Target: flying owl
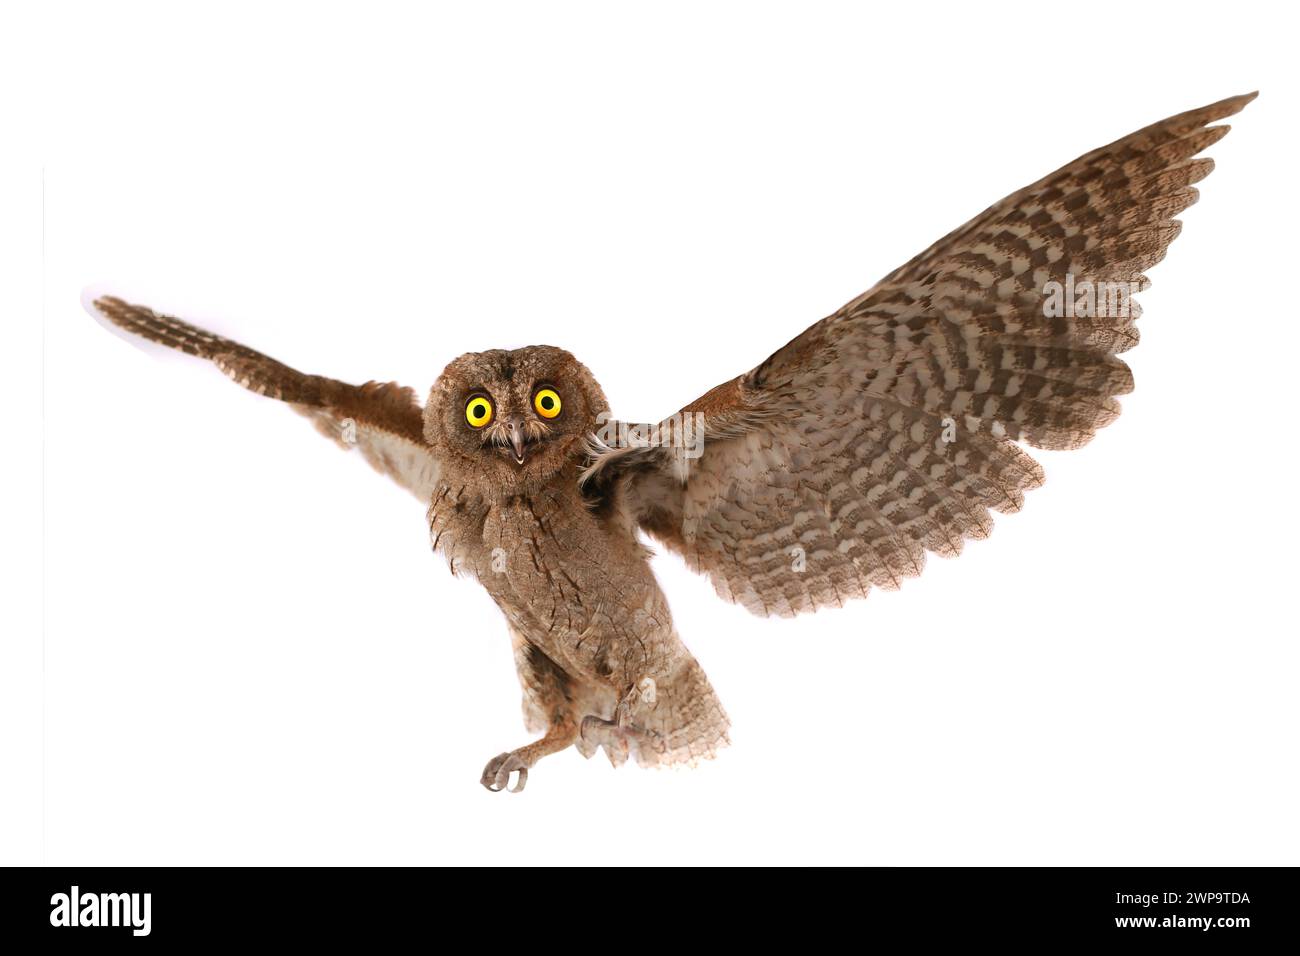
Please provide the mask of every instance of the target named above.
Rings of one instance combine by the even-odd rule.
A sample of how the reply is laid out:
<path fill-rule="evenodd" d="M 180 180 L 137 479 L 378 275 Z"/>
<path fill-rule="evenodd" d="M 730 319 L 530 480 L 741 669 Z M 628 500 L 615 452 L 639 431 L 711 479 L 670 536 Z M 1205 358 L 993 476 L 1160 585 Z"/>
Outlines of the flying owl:
<path fill-rule="evenodd" d="M 431 541 L 455 573 L 471 575 L 486 588 L 506 618 L 523 693 L 525 724 L 541 738 L 489 760 L 480 780 L 489 790 L 521 790 L 538 759 L 573 745 L 588 758 L 602 747 L 615 767 L 633 755 L 641 765 L 693 764 L 727 744 L 728 719 L 703 670 L 682 642 L 641 540 L 642 531 L 711 579 L 719 595 L 760 615 L 792 615 L 866 596 L 873 587 L 892 589 L 921 572 L 928 552 L 949 558 L 992 531 L 991 512 L 1016 512 L 1044 472 L 1022 446 L 1057 449 L 1081 447 L 1121 412 L 1117 398 L 1134 387 L 1129 367 L 1116 356 L 1138 344 L 1136 292 L 1181 228 L 1175 217 L 1194 202 L 1213 161 L 1194 158 L 1230 129 L 1214 123 L 1243 109 L 1254 93 L 1174 116 L 1087 154 L 995 204 L 790 341 L 756 367 L 716 387 L 655 426 L 612 420 L 601 387 L 585 366 L 562 348 L 539 346 L 465 354 L 445 367 L 422 406 L 413 390 L 390 382 L 355 385 L 303 372 L 177 319 L 107 296 L 93 302 L 102 317 L 140 336 L 211 361 L 242 386 L 288 404 L 426 504 Z"/>

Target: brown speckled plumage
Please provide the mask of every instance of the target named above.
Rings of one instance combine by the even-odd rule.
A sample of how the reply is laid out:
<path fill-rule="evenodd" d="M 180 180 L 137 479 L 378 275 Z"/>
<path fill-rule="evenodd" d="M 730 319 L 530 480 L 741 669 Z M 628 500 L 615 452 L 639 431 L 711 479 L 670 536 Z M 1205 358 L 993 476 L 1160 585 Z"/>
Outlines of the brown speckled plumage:
<path fill-rule="evenodd" d="M 728 719 L 700 667 L 680 640 L 637 533 L 644 530 L 711 578 L 720 595 L 760 614 L 788 615 L 866 595 L 872 586 L 893 588 L 922 570 L 927 552 L 949 557 L 992 530 L 991 511 L 1016 511 L 1044 473 L 1021 446 L 1079 448 L 1120 413 L 1117 397 L 1132 390 L 1132 375 L 1117 355 L 1137 344 L 1136 306 L 1099 314 L 1052 314 L 1043 305 L 1052 283 L 1121 283 L 1139 291 L 1181 226 L 1173 217 L 1193 203 L 1212 162 L 1194 157 L 1229 129 L 1210 124 L 1242 109 L 1253 93 L 1172 117 L 1084 156 L 989 208 L 747 372 L 682 409 L 703 423 L 702 455 L 691 454 L 680 416 L 664 422 L 652 444 L 610 441 L 603 393 L 591 374 L 566 351 L 547 346 L 466 354 L 446 367 L 422 408 L 411 389 L 373 382 L 359 387 L 298 372 L 242 345 L 111 297 L 95 303 L 110 321 L 142 336 L 211 360 L 243 386 L 289 403 L 427 503 L 431 540 L 455 573 L 474 575 L 506 615 L 523 690 L 526 724 L 542 738 L 490 761 L 481 780 L 490 789 L 521 788 L 539 757 L 575 744 L 588 757 L 601 746 L 616 765 L 630 755 L 651 766 L 710 758 L 726 740 Z M 467 403 L 477 394 L 491 398 L 494 420 L 479 429 L 466 424 Z M 543 385 L 563 396 L 562 414 L 545 421 L 533 403 Z"/>

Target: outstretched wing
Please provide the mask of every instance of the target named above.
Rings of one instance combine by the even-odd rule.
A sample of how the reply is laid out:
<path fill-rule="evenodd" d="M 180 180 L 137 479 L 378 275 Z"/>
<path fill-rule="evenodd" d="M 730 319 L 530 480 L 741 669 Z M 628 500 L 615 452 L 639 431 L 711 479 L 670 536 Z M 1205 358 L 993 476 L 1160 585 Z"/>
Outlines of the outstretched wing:
<path fill-rule="evenodd" d="M 377 471 L 387 475 L 426 503 L 432 497 L 438 466 L 423 436 L 422 408 L 413 390 L 393 383 L 371 382 L 358 386 L 319 376 L 304 374 L 256 351 L 175 318 L 111 297 L 96 298 L 94 308 L 113 324 L 152 341 L 209 360 L 234 381 L 256 393 L 284 401 L 313 421 L 322 433 L 346 449 L 354 446 Z"/>
<path fill-rule="evenodd" d="M 1016 442 L 1051 449 L 1080 447 L 1120 413 L 1116 397 L 1132 390 L 1130 368 L 1115 356 L 1137 344 L 1137 307 L 1130 294 L 1147 286 L 1143 272 L 1161 259 L 1181 225 L 1173 217 L 1198 199 L 1193 184 L 1211 172 L 1212 160 L 1193 158 L 1229 130 L 1209 123 L 1238 112 L 1253 93 L 1175 116 L 1094 151 L 996 204 L 809 329 L 750 372 L 717 387 L 640 441 L 598 443 L 584 478 L 588 494 L 610 503 L 711 578 L 720 595 L 757 613 L 787 615 L 865 595 L 872 585 L 891 589 L 921 571 L 927 552 L 955 556 L 967 538 L 984 538 L 992 529 L 991 511 L 1017 511 L 1026 491 L 1043 483 L 1042 469 Z M 691 427 L 703 423 L 703 444 Z"/>

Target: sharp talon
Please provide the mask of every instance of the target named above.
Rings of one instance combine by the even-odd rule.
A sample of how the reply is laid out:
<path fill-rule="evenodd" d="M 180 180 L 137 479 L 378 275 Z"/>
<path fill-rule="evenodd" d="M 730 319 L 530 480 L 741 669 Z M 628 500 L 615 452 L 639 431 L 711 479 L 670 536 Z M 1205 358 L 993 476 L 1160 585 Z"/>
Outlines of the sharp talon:
<path fill-rule="evenodd" d="M 590 740 L 597 727 L 603 729 L 609 724 L 603 719 L 590 715 L 583 718 L 580 725 L 580 735 L 583 740 Z"/>
<path fill-rule="evenodd" d="M 480 782 L 488 791 L 499 792 L 502 788 L 499 778 L 499 769 L 510 757 L 510 753 L 503 753 L 489 761 L 483 772 Z"/>
<path fill-rule="evenodd" d="M 523 790 L 527 782 L 528 769 L 514 753 L 503 753 L 489 761 L 483 772 L 480 783 L 491 792 L 499 792 L 506 790 L 517 793 Z M 510 786 L 511 775 L 518 773 L 518 778 L 515 786 Z"/>

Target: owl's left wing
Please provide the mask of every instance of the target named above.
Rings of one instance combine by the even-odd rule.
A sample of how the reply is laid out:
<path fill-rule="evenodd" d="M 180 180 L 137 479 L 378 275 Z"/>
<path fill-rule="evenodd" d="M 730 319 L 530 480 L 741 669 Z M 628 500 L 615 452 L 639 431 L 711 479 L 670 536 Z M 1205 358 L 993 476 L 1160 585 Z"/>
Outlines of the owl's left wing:
<path fill-rule="evenodd" d="M 1017 511 L 1027 491 L 1043 482 L 1042 469 L 1016 442 L 1049 449 L 1080 447 L 1119 415 L 1117 396 L 1132 390 L 1131 370 L 1115 355 L 1137 344 L 1137 307 L 1130 294 L 1147 286 L 1144 271 L 1161 259 L 1181 224 L 1173 218 L 1198 198 L 1192 184 L 1208 175 L 1213 162 L 1192 157 L 1227 133 L 1228 127 L 1206 125 L 1241 110 L 1253 93 L 1175 116 L 1091 152 L 989 208 L 746 373 L 706 394 L 659 427 L 602 436 L 583 479 L 587 495 L 625 515 L 711 578 L 719 594 L 760 614 L 789 615 L 865 595 L 871 586 L 893 588 L 922 570 L 927 552 L 955 556 L 967 538 L 984 538 L 992 529 L 991 511 Z"/>
<path fill-rule="evenodd" d="M 256 393 L 285 402 L 312 421 L 321 433 L 346 449 L 356 447 L 368 463 L 428 504 L 432 496 L 438 470 L 432 451 L 424 439 L 422 409 L 413 389 L 392 383 L 371 382 L 358 386 L 316 375 L 305 374 L 248 347 L 177 319 L 112 297 L 101 297 L 92 302 L 95 310 L 114 325 L 149 340 L 210 361 L 235 382 Z"/>

